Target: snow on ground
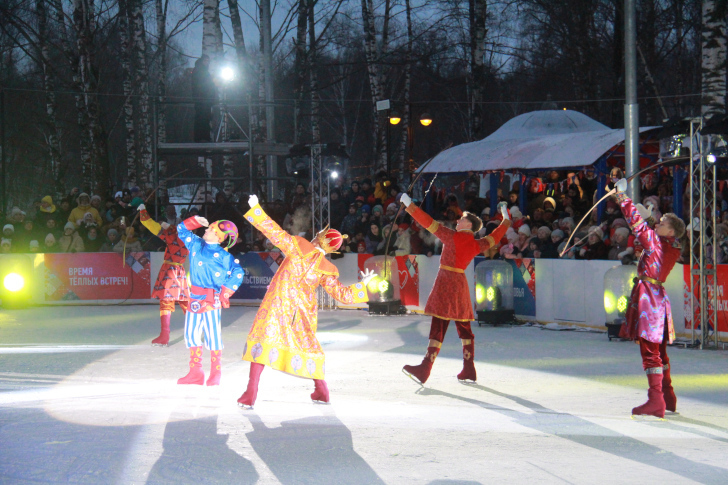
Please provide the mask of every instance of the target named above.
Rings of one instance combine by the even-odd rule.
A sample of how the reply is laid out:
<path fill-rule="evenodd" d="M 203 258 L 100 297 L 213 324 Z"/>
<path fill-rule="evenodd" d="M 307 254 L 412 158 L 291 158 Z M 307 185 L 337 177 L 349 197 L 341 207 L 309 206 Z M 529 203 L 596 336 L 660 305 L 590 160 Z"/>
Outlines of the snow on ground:
<path fill-rule="evenodd" d="M 319 337 L 327 354 L 327 377 L 333 404 L 311 404 L 312 382 L 265 369 L 254 411 L 238 409 L 235 402 L 246 386 L 249 364 L 239 360 L 256 308 L 238 307 L 223 311 L 224 341 L 222 386 L 176 386 L 176 380 L 187 372 L 188 353 L 182 340 L 182 314 L 174 313 L 171 347 L 151 347 L 148 342 L 158 334 L 158 307 L 150 305 L 128 306 L 48 307 L 0 313 L 0 483 L 209 483 L 318 484 L 635 483 L 728 483 L 728 352 L 670 349 L 679 413 L 664 420 L 630 418 L 630 409 L 646 400 L 646 384 L 636 344 L 611 341 L 602 333 L 545 330 L 535 327 L 475 327 L 478 385 L 461 385 L 455 377 L 461 368 L 461 350 L 455 327 L 451 327 L 429 381 L 423 388 L 401 373 L 401 366 L 422 361 L 430 320 L 424 316 L 370 317 L 363 311 L 320 312 Z M 209 353 L 204 351 L 204 370 L 209 371 Z"/>

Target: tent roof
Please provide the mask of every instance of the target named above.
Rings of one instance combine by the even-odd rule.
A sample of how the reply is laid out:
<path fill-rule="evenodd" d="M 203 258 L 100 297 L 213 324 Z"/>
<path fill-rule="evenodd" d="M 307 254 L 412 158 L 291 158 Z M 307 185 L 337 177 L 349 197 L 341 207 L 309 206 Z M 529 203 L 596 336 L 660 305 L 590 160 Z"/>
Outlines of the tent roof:
<path fill-rule="evenodd" d="M 581 113 L 569 110 L 545 110 L 522 114 L 508 121 L 492 134 L 480 141 L 462 144 L 441 152 L 427 166 L 424 172 L 455 172 L 509 169 L 545 169 L 591 165 L 610 149 L 624 141 L 624 129 L 611 129 Z M 655 129 L 653 127 L 644 127 L 639 132 Z"/>

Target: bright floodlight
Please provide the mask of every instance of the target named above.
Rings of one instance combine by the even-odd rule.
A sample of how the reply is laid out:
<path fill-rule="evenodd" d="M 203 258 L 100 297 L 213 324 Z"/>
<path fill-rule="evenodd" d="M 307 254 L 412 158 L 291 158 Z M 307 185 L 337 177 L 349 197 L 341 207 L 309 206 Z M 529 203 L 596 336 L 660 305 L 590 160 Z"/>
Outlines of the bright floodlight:
<path fill-rule="evenodd" d="M 234 79 L 235 75 L 235 71 L 229 66 L 226 66 L 221 69 L 220 75 L 221 73 L 221 77 L 224 81 L 228 82 Z"/>
<path fill-rule="evenodd" d="M 338 177 L 338 173 L 336 171 L 332 171 L 330 176 L 331 176 L 332 179 L 337 179 Z"/>
<path fill-rule="evenodd" d="M 707 154 L 706 161 L 709 163 L 715 163 L 717 159 L 716 155 L 710 154 L 708 156 Z"/>
<path fill-rule="evenodd" d="M 17 273 L 8 273 L 5 277 L 3 282 L 5 289 L 11 292 L 17 292 L 23 289 L 24 285 L 24 278 Z"/>
<path fill-rule="evenodd" d="M 431 116 L 427 113 L 423 113 L 420 117 L 420 123 L 425 127 L 429 126 L 432 122 L 433 121 Z"/>

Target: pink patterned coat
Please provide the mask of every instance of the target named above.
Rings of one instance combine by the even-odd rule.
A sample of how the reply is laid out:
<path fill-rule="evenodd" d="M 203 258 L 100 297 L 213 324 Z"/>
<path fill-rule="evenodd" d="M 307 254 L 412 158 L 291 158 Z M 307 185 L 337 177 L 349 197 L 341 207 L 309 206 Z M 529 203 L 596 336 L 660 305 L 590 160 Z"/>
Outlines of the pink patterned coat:
<path fill-rule="evenodd" d="M 660 284 L 639 280 L 633 288 L 630 303 L 626 313 L 626 324 L 621 328 L 620 336 L 634 340 L 641 338 L 654 343 L 662 343 L 665 338 L 669 344 L 673 342 L 675 334 L 671 311 L 671 305 L 665 288 Z M 641 217 L 630 199 L 623 194 L 617 194 L 621 209 L 634 234 L 644 249 L 639 260 L 637 269 L 639 277 L 646 277 L 664 283 L 680 256 L 680 250 L 675 238 L 660 237 Z"/>

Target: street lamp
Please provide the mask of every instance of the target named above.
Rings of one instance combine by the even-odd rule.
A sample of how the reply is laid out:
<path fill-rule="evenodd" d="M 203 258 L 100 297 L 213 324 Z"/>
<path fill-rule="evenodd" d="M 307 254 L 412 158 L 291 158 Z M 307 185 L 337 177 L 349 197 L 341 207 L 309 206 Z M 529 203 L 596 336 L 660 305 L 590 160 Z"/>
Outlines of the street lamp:
<path fill-rule="evenodd" d="M 227 83 L 231 81 L 235 78 L 235 72 L 233 68 L 229 66 L 223 66 L 220 72 L 220 76 L 223 81 Z"/>
<path fill-rule="evenodd" d="M 389 117 L 389 123 L 392 125 L 398 125 L 401 121 L 401 117 L 395 112 L 393 112 Z"/>
<path fill-rule="evenodd" d="M 429 126 L 432 122 L 433 121 L 431 116 L 427 113 L 423 113 L 420 117 L 420 123 L 425 127 Z"/>

